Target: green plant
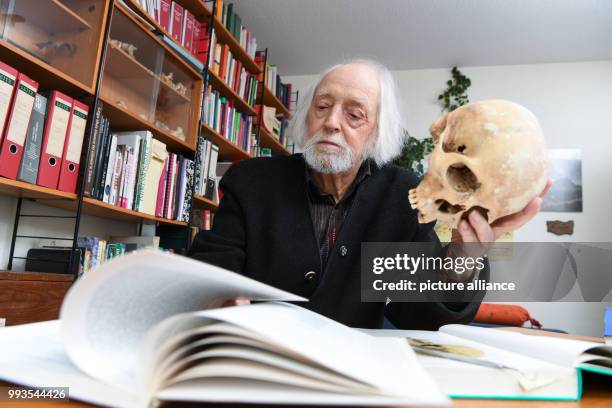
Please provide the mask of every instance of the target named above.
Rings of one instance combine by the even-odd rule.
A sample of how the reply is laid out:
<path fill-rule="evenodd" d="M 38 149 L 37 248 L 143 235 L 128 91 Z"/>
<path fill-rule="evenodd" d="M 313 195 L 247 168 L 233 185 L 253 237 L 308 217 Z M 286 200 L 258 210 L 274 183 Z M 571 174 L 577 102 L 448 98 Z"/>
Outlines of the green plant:
<path fill-rule="evenodd" d="M 443 93 L 438 96 L 438 100 L 443 102 L 443 111 L 450 112 L 469 102 L 467 94 L 467 90 L 471 85 L 471 80 L 464 75 L 455 65 L 451 70 L 452 80 L 448 80 L 446 84 L 447 86 Z"/>
<path fill-rule="evenodd" d="M 434 143 L 431 137 L 423 139 L 416 139 L 406 133 L 407 139 L 400 155 L 394 160 L 394 164 L 412 170 L 421 179 L 424 174 L 424 158 L 431 153 L 434 147 Z M 456 66 L 451 69 L 452 80 L 446 82 L 447 87 L 442 94 L 438 95 L 438 100 L 443 102 L 442 112 L 450 112 L 463 105 L 469 102 L 467 94 L 467 90 L 471 85 L 471 80 L 461 73 Z"/>
<path fill-rule="evenodd" d="M 412 170 L 419 178 L 422 178 L 424 174 L 424 166 L 423 159 L 434 149 L 434 143 L 431 137 L 424 139 L 417 139 L 407 134 L 407 138 L 400 155 L 394 160 L 394 164 L 398 165 L 398 166 Z"/>

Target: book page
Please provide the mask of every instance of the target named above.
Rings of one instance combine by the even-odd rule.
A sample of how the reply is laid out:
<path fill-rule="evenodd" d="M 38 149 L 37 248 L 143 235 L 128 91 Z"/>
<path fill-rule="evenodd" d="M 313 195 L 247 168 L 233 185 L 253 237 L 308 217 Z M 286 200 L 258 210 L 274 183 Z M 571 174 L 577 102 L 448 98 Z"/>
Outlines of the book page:
<path fill-rule="evenodd" d="M 243 297 L 260 300 L 278 300 L 301 301 L 305 299 L 242 276 L 205 263 L 181 256 L 145 250 L 113 259 L 85 275 L 71 287 L 63 303 L 60 316 L 63 340 L 67 353 L 75 364 L 86 373 L 107 383 L 129 391 L 143 382 L 136 378 L 135 368 L 139 345 L 145 334 L 152 326 L 170 316 L 184 312 L 201 310 L 224 299 Z"/>
<path fill-rule="evenodd" d="M 51 321 L 0 328 L 0 379 L 10 382 L 33 387 L 69 387 L 69 397 L 101 405 L 129 407 L 143 406 L 139 401 L 138 396 L 132 393 L 123 392 L 90 377 L 85 374 L 74 365 L 66 354 L 61 341 L 60 328 L 60 321 Z"/>
<path fill-rule="evenodd" d="M 568 368 L 573 368 L 575 365 L 579 356 L 587 350 L 602 345 L 597 343 L 543 336 L 533 336 L 515 332 L 464 325 L 447 325 L 440 328 L 441 332 L 517 353 L 554 364 Z"/>
<path fill-rule="evenodd" d="M 436 357 L 425 356 L 419 359 L 427 369 L 460 369 L 466 372 L 477 370 L 487 373 L 489 377 L 499 377 L 502 370 L 507 378 L 523 391 L 532 391 L 549 385 L 555 382 L 564 381 L 575 376 L 575 369 L 561 366 L 506 350 L 493 347 L 489 345 L 442 332 L 410 330 L 392 330 L 376 331 L 368 330 L 373 336 L 383 336 L 400 337 L 406 341 L 411 338 L 413 344 L 435 351 L 441 351 L 460 358 L 464 357 L 496 363 L 507 368 L 500 368 L 486 367 L 442 357 Z"/>
<path fill-rule="evenodd" d="M 373 387 L 381 394 L 398 397 L 416 404 L 446 404 L 446 400 L 430 377 L 418 363 L 414 354 L 407 344 L 397 339 L 376 338 L 345 326 L 323 316 L 297 306 L 284 303 L 265 303 L 196 312 L 187 316 L 192 327 L 202 326 L 210 323 L 211 319 L 234 325 L 250 332 L 259 339 L 263 339 L 273 348 L 289 349 L 303 358 L 316 364 L 324 366 L 346 377 Z M 150 336 L 175 332 L 173 325 L 187 330 L 185 322 L 169 319 L 152 330 Z M 270 402 L 275 398 L 270 394 Z"/>

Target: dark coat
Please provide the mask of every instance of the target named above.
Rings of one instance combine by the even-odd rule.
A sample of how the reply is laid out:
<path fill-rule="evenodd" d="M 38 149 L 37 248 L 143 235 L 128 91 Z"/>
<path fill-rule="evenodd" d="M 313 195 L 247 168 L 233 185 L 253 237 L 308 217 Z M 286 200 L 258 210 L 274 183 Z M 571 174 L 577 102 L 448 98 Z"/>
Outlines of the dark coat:
<path fill-rule="evenodd" d="M 389 164 L 380 168 L 372 163 L 371 174 L 358 187 L 352 206 L 342 226 L 325 270 L 321 271 L 319 252 L 308 204 L 304 160 L 300 154 L 288 157 L 258 158 L 237 163 L 228 170 L 219 184 L 224 196 L 215 215 L 212 231 L 202 231 L 197 235 L 189 252 L 191 257 L 220 266 L 273 286 L 309 298 L 307 308 L 352 327 L 381 328 L 385 316 L 398 328 L 411 329 L 436 329 L 443 324 L 470 322 L 477 311 L 478 303 L 377 303 L 361 303 L 360 256 L 361 242 L 439 242 L 431 224 L 418 224 L 416 211 L 411 208 L 407 198 L 408 190 L 418 184 L 417 176 L 406 170 Z M 311 270 L 317 274 L 315 279 L 305 275 Z"/>

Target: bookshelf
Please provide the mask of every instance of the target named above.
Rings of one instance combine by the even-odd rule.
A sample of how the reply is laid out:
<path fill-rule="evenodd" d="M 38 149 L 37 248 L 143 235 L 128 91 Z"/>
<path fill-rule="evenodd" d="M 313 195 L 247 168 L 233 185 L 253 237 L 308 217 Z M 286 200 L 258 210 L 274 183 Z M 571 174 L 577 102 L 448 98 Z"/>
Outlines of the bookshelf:
<path fill-rule="evenodd" d="M 3 61 L 29 76 L 38 80 L 42 89 L 57 89 L 75 97 L 94 94 L 99 65 L 99 61 L 103 43 L 102 30 L 106 22 L 109 4 L 109 0 L 48 0 L 36 2 L 36 7 L 32 7 L 32 2 L 16 0 L 12 2 L 0 2 L 0 25 L 1 31 L 0 48 Z M 20 18 L 7 18 L 9 3 L 13 6 L 11 14 Z"/>
<path fill-rule="evenodd" d="M 24 198 L 37 199 L 60 199 L 77 200 L 77 194 L 63 192 L 58 190 L 36 185 L 21 181 L 0 177 L 0 195 Z"/>
<path fill-rule="evenodd" d="M 187 227 L 187 223 L 147 214 L 109 204 L 89 197 L 83 197 L 82 212 L 86 214 L 102 218 L 120 221 L 147 224 L 160 224 Z M 38 202 L 50 206 L 71 211 L 76 211 L 78 203 L 76 199 L 72 200 L 57 200 L 39 199 Z"/>
<path fill-rule="evenodd" d="M 288 149 L 279 142 L 264 126 L 260 126 L 260 138 L 261 146 L 266 148 L 270 148 L 273 154 L 282 155 L 289 155 L 291 154 Z"/>
<path fill-rule="evenodd" d="M 202 128 L 204 133 L 208 139 L 219 146 L 219 154 L 223 159 L 232 161 L 239 160 L 245 160 L 251 158 L 250 154 L 231 142 L 223 136 L 206 124 L 202 122 Z"/>
<path fill-rule="evenodd" d="M 196 65 L 185 47 L 178 43 L 134 0 L 39 0 L 33 8 L 31 0 L 0 1 L 0 60 L 40 83 L 39 91 L 56 90 L 87 103 L 89 108 L 88 123 L 80 165 L 81 180 L 85 180 L 86 164 L 92 151 L 94 113 L 100 105 L 102 115 L 109 120 L 112 131 L 147 130 L 171 152 L 180 153 L 197 161 L 199 143 L 207 138 L 219 147 L 219 161 L 245 160 L 254 157 L 201 120 L 200 113 L 204 89 L 209 86 L 229 101 L 237 111 L 254 119 L 258 114 L 256 106 L 263 103 L 276 107 L 281 114 L 289 117 L 290 113 L 275 96 L 259 83 L 249 98 L 255 104 L 251 105 L 206 64 Z M 24 182 L 0 177 L 0 194 L 18 198 L 8 269 L 12 267 L 13 252 L 21 211 L 22 200 L 26 199 L 77 213 L 75 219 L 73 248 L 78 237 L 81 214 L 139 224 L 150 224 L 184 228 L 190 223 L 155 216 L 102 201 L 84 194 L 85 181 L 80 181 L 75 194 Z M 262 74 L 262 69 L 222 23 L 216 8 L 220 1 L 175 0 L 201 23 L 206 23 L 210 33 L 214 28 L 218 44 L 226 45 L 234 58 L 252 75 Z M 275 154 L 288 154 L 287 150 L 264 129 L 253 133 L 259 147 L 270 146 Z M 191 190 L 191 220 L 194 209 L 216 211 L 219 204 Z"/>

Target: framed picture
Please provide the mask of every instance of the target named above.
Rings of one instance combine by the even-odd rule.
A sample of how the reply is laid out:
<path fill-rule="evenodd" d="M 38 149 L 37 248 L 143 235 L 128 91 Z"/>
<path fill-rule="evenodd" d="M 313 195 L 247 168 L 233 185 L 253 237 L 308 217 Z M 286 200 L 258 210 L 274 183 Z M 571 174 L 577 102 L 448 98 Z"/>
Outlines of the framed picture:
<path fill-rule="evenodd" d="M 582 176 L 581 153 L 580 149 L 548 149 L 549 165 L 549 176 L 553 181 L 553 186 L 543 200 L 541 211 L 552 212 L 582 212 L 583 207 L 582 200 Z"/>

